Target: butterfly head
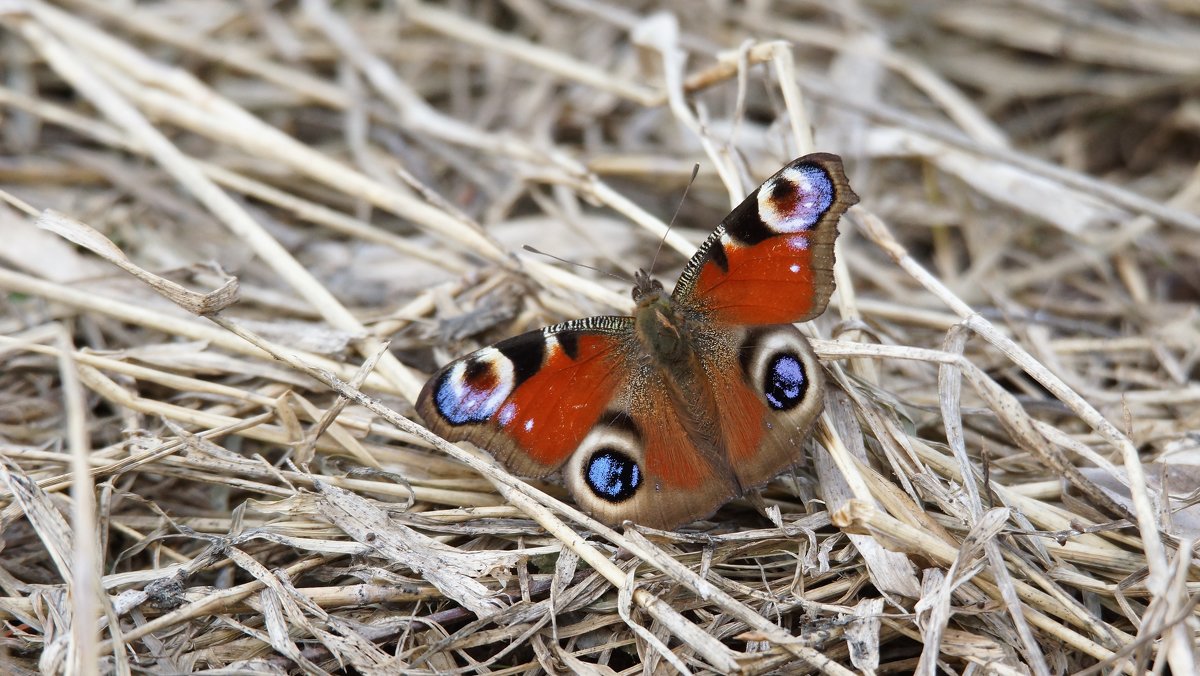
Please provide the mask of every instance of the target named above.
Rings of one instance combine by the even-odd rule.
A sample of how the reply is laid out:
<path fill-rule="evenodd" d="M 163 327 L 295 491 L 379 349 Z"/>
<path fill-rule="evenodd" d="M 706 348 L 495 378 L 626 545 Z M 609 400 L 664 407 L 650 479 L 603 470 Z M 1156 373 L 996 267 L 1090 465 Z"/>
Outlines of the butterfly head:
<path fill-rule="evenodd" d="M 632 291 L 632 297 L 639 308 L 652 303 L 662 298 L 665 298 L 664 288 L 661 282 L 652 278 L 648 272 L 642 269 L 638 269 L 634 274 L 635 285 Z"/>

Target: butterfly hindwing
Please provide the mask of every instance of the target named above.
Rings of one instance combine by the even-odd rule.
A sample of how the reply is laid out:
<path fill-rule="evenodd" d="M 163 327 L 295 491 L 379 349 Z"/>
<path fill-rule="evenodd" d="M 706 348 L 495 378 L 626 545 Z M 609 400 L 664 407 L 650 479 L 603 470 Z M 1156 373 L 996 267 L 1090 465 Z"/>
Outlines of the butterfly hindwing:
<path fill-rule="evenodd" d="M 800 459 L 803 445 L 823 406 L 823 376 L 817 359 L 808 342 L 794 326 L 785 324 L 761 327 L 737 327 L 730 330 L 729 339 L 736 344 L 736 363 L 724 362 L 706 363 L 705 370 L 712 373 L 718 418 L 726 422 L 726 447 L 740 486 L 743 490 L 761 486 Z"/>
<path fill-rule="evenodd" d="M 685 267 L 673 295 L 677 302 L 702 310 L 713 322 L 724 325 L 762 325 L 807 321 L 823 312 L 833 289 L 834 244 L 839 217 L 859 199 L 849 186 L 839 156 L 818 152 L 793 161 L 763 183 L 722 221 Z"/>
<path fill-rule="evenodd" d="M 616 524 L 628 520 L 650 527 L 669 528 L 707 516 L 737 494 L 734 478 L 713 461 L 711 448 L 697 448 L 687 430 L 688 421 L 681 419 L 678 408 L 659 387 L 640 392 L 630 387 L 631 397 L 606 413 L 562 469 L 564 482 L 579 507 L 605 523 Z"/>

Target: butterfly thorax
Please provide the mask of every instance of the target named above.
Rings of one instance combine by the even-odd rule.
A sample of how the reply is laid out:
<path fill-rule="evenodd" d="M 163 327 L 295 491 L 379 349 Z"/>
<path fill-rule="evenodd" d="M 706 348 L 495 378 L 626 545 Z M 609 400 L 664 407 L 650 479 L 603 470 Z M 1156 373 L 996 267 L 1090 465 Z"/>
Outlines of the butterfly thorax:
<path fill-rule="evenodd" d="M 636 285 L 633 290 L 633 297 L 637 305 L 635 312 L 635 333 L 645 352 L 658 366 L 668 366 L 688 361 L 691 348 L 686 339 L 685 320 L 677 305 L 659 282 L 653 279 L 642 269 L 635 274 Z"/>

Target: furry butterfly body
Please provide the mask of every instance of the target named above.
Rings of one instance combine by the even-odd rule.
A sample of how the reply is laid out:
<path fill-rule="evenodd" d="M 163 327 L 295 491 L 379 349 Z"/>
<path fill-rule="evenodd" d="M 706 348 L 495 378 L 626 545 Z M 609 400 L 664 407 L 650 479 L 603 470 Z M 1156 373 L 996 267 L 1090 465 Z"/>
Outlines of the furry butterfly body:
<path fill-rule="evenodd" d="M 709 515 L 727 501 L 771 479 L 794 462 L 822 405 L 822 374 L 812 349 L 793 324 L 822 314 L 833 290 L 833 249 L 839 216 L 859 199 L 848 186 L 839 157 L 821 152 L 794 160 L 766 181 L 720 223 L 689 262 L 671 294 L 642 270 L 635 275 L 635 315 L 591 317 L 551 326 L 505 340 L 449 363 L 428 380 L 416 407 L 431 429 L 449 440 L 468 440 L 488 450 L 514 473 L 535 478 L 559 472 L 578 505 L 608 524 L 628 521 L 668 529 Z"/>

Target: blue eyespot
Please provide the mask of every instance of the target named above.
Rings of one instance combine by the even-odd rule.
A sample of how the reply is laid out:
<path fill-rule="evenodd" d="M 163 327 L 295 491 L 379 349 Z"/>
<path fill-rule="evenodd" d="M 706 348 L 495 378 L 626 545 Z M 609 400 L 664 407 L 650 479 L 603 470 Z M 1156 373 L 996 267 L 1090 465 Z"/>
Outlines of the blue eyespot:
<path fill-rule="evenodd" d="M 618 503 L 632 497 L 642 482 L 640 469 L 636 462 L 623 453 L 612 449 L 602 449 L 591 456 L 584 469 L 584 479 L 588 486 L 598 497 L 609 502 Z"/>
<path fill-rule="evenodd" d="M 828 210 L 833 200 L 833 185 L 827 173 L 821 167 L 813 165 L 802 165 L 799 169 L 804 178 L 801 188 L 802 197 L 798 201 L 798 207 L 805 212 L 807 216 L 813 223 Z"/>
<path fill-rule="evenodd" d="M 796 355 L 788 353 L 774 355 L 767 366 L 767 372 L 764 381 L 764 394 L 771 408 L 778 410 L 787 410 L 795 407 L 803 399 L 807 389 L 807 383 L 803 364 Z"/>
<path fill-rule="evenodd" d="M 496 372 L 495 368 L 487 363 L 472 360 L 450 369 L 441 375 L 435 385 L 434 397 L 436 408 L 446 421 L 453 425 L 484 422 L 494 415 L 511 389 Z"/>

